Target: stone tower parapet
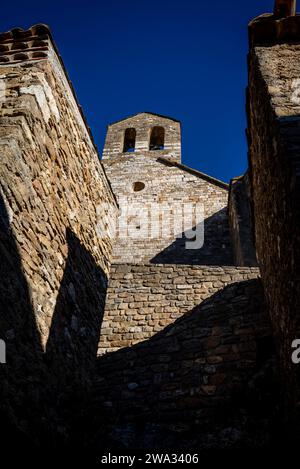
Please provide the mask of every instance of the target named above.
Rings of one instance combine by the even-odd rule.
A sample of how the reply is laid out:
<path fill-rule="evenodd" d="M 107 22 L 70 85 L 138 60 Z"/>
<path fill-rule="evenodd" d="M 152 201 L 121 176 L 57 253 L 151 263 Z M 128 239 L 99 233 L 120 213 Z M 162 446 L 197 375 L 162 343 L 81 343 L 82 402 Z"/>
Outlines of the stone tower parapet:
<path fill-rule="evenodd" d="M 174 161 L 181 162 L 181 129 L 180 122 L 175 119 L 147 112 L 143 112 L 133 116 L 123 119 L 108 126 L 106 138 L 103 153 L 103 159 L 124 157 L 140 155 L 156 158 L 160 156 L 170 159 Z M 129 139 L 129 146 L 126 145 L 127 135 Z"/>

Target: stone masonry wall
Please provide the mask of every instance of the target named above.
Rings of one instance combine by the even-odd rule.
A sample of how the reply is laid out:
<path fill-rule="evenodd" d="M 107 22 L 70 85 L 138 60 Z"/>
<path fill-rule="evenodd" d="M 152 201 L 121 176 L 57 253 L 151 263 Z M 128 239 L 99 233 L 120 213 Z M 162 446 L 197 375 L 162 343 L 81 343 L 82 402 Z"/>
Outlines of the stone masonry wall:
<path fill-rule="evenodd" d="M 210 267 L 206 266 L 168 265 L 117 265 L 113 264 L 111 268 L 104 315 L 99 346 L 99 355 L 117 350 L 124 347 L 130 346 L 149 339 L 182 316 L 187 314 L 202 302 L 225 288 L 229 284 L 257 278 L 259 274 L 258 268 Z"/>
<path fill-rule="evenodd" d="M 141 153 L 144 154 L 147 152 L 148 156 L 156 158 L 163 155 L 168 157 L 172 160 L 179 162 L 181 161 L 181 133 L 180 122 L 174 119 L 169 118 L 150 113 L 141 113 L 112 124 L 108 126 L 103 155 L 103 159 L 114 159 L 126 156 L 123 152 L 124 137 L 126 128 L 134 128 L 136 131 L 136 139 L 135 152 L 131 154 L 133 157 Z M 149 151 L 150 136 L 152 128 L 156 126 L 163 127 L 165 131 L 164 150 Z"/>
<path fill-rule="evenodd" d="M 2 90 L 0 108 L 0 182 L 1 186 L 0 215 L 0 259 L 1 295 L 0 336 L 7 344 L 7 365 L 1 368 L 1 408 L 14 410 L 16 415 L 13 419 L 18 426 L 19 418 L 24 431 L 29 432 L 29 427 L 38 433 L 43 420 L 54 426 L 58 409 L 57 396 L 67 393 L 71 383 L 75 395 L 76 383 L 86 378 L 95 361 L 103 311 L 112 246 L 109 232 L 102 230 L 98 220 L 106 219 L 102 209 L 104 201 L 116 209 L 116 204 L 88 130 L 82 117 L 74 95 L 52 43 L 49 31 L 42 25 L 28 31 L 16 30 L 0 35 L 1 49 L 0 81 Z M 66 423 L 61 415 L 62 435 Z M 26 49 L 26 53 L 16 53 L 19 48 Z M 42 55 L 31 55 L 42 48 Z"/>
<path fill-rule="evenodd" d="M 251 209 L 251 191 L 250 187 L 249 174 L 247 173 L 241 177 L 233 179 L 230 184 L 228 205 L 229 221 L 234 261 L 235 265 L 242 266 L 257 266 L 256 254 L 254 244 L 254 230 Z"/>
<path fill-rule="evenodd" d="M 300 125 L 299 79 L 300 75 L 300 16 L 280 20 L 276 22 L 271 17 L 259 18 L 250 24 L 250 36 L 251 48 L 249 58 L 249 85 L 248 108 L 249 157 L 255 231 L 256 248 L 269 309 L 281 363 L 282 380 L 286 402 L 291 408 L 290 416 L 295 417 L 295 400 L 299 399 L 296 382 L 298 370 L 291 360 L 292 341 L 299 336 L 300 286 L 300 213 L 299 209 L 300 191 L 300 161 L 299 157 L 300 145 L 299 133 Z"/>
<path fill-rule="evenodd" d="M 192 171 L 185 170 L 170 164 L 162 158 L 158 160 L 142 154 L 125 157 L 114 160 L 103 160 L 106 172 L 119 203 L 121 215 L 119 219 L 120 226 L 126 225 L 126 230 L 122 229 L 114 247 L 113 256 L 113 263 L 144 263 L 165 264 L 232 265 L 232 256 L 227 213 L 228 189 L 226 184 L 210 181 Z M 204 243 L 201 248 L 193 249 L 186 249 L 186 238 L 183 232 L 188 230 L 197 228 L 202 232 L 203 226 L 200 221 L 197 226 L 196 208 L 201 210 L 201 222 L 203 215 L 204 223 Z M 192 207 L 192 216 L 185 217 L 185 225 L 183 225 L 181 216 L 185 207 Z M 134 182 L 141 182 L 146 186 L 138 192 L 134 190 Z M 123 222 L 129 220 L 129 224 Z"/>
<path fill-rule="evenodd" d="M 0 69 L 0 80 L 5 86 L 5 94 L 0 111 L 1 179 L 1 187 L 3 202 L 6 208 L 10 225 L 17 243 L 26 278 L 29 284 L 38 325 L 43 343 L 47 340 L 57 295 L 68 256 L 68 249 L 66 232 L 68 228 L 80 241 L 83 247 L 90 252 L 105 276 L 108 272 L 112 244 L 108 234 L 101 238 L 97 236 L 97 225 L 103 214 L 97 215 L 96 210 L 104 202 L 110 202 L 116 207 L 111 190 L 102 169 L 96 152 L 77 109 L 71 91 L 64 78 L 56 57 L 49 60 L 11 66 L 2 65 Z"/>
<path fill-rule="evenodd" d="M 125 266 L 118 272 L 119 266 L 112 266 L 112 278 L 122 286 L 118 288 L 112 286 L 109 292 L 108 306 L 115 306 L 120 309 L 106 310 L 112 321 L 104 327 L 112 329 L 109 335 L 120 336 L 123 325 L 144 327 L 144 319 L 139 319 L 134 303 L 130 306 L 130 296 L 134 294 L 143 317 L 141 302 L 149 308 L 156 308 L 156 312 L 151 312 L 152 322 L 147 321 L 152 330 L 145 329 L 143 333 L 144 341 L 98 358 L 98 372 L 95 376 L 93 396 L 90 403 L 96 448 L 102 445 L 115 448 L 163 450 L 190 452 L 210 448 L 256 448 L 268 446 L 276 429 L 274 422 L 277 394 L 276 370 L 273 366 L 273 350 L 269 320 L 264 307 L 263 295 L 260 280 L 242 280 L 258 275 L 255 269 L 212 269 L 196 267 L 172 268 L 164 266 Z M 141 335 L 129 342 L 142 340 Z M 166 298 L 165 304 L 159 296 Z"/>

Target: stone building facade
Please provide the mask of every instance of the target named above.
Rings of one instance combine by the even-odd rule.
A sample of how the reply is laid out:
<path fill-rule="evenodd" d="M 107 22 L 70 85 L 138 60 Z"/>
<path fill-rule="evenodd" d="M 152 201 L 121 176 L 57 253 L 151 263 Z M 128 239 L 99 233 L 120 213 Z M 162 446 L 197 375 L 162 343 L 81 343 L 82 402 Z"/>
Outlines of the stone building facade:
<path fill-rule="evenodd" d="M 300 106 L 299 92 L 300 74 L 300 16 L 296 15 L 274 19 L 272 15 L 264 15 L 253 20 L 249 26 L 250 47 L 249 60 L 248 113 L 249 161 L 252 195 L 252 206 L 257 257 L 260 265 L 267 300 L 279 354 L 284 386 L 284 394 L 289 412 L 295 418 L 299 418 L 294 409 L 299 408 L 300 392 L 298 367 L 291 361 L 291 343 L 299 337 L 300 285 L 300 167 L 299 146 Z"/>
<path fill-rule="evenodd" d="M 73 92 L 47 28 L 41 25 L 26 31 L 16 29 L 0 36 L 1 48 L 1 61 L 0 76 L 3 92 L 0 111 L 1 181 L 1 204 L 7 231 L 14 234 L 18 254 L 31 295 L 32 306 L 44 348 L 47 341 L 53 317 L 53 311 L 71 249 L 72 239 L 80 244 L 83 250 L 90 252 L 102 273 L 102 290 L 104 295 L 110 262 L 112 243 L 108 232 L 98 237 L 99 220 L 105 216 L 98 210 L 108 201 L 117 211 L 117 204 L 99 160 L 89 131 L 79 109 Z M 13 319 L 9 319 L 8 329 L 14 329 Z M 75 278 L 73 288 L 77 290 Z"/>
<path fill-rule="evenodd" d="M 192 310 L 201 303 L 224 289 L 229 285 L 258 278 L 259 274 L 258 268 L 244 268 L 213 266 L 203 266 L 168 264 L 155 265 L 147 264 L 112 264 L 110 273 L 109 286 L 107 292 L 104 321 L 103 319 L 99 349 L 99 355 L 137 344 L 150 338 Z"/>
<path fill-rule="evenodd" d="M 181 162 L 181 126 L 179 121 L 175 119 L 147 112 L 141 113 L 108 125 L 107 133 L 103 153 L 103 159 L 117 159 L 127 153 L 144 154 L 154 157 L 162 156 L 170 158 L 172 161 Z"/>
<path fill-rule="evenodd" d="M 229 185 L 181 164 L 181 126 L 177 120 L 146 111 L 109 125 L 101 161 L 48 27 L 39 24 L 26 31 L 18 28 L 0 35 L 0 258 L 0 338 L 7 343 L 7 364 L 1 365 L 0 418 L 8 428 L 7 441 L 42 448 L 104 450 L 108 448 L 155 449 L 179 449 L 261 447 L 275 443 L 281 430 L 283 401 L 288 403 L 287 419 L 298 400 L 297 376 L 289 361 L 290 343 L 298 331 L 299 281 L 299 121 L 299 103 L 294 100 L 299 66 L 299 15 L 281 19 L 279 6 L 274 15 L 265 15 L 250 24 L 248 109 L 249 172 Z M 189 208 L 187 222 L 183 224 L 176 210 L 186 204 Z M 195 249 L 190 248 L 195 232 L 203 242 Z M 110 222 L 126 230 L 120 234 Z"/>
<path fill-rule="evenodd" d="M 257 266 L 257 260 L 254 242 L 253 216 L 251 202 L 251 187 L 250 183 L 249 172 L 247 172 L 242 176 L 238 177 L 231 180 L 229 191 L 228 211 L 230 231 L 232 242 L 234 262 L 235 265 L 244 266 Z"/>
<path fill-rule="evenodd" d="M 233 249 L 230 234 L 228 203 L 229 186 L 225 183 L 186 166 L 181 163 L 181 127 L 178 121 L 148 112 L 138 114 L 109 125 L 102 158 L 106 173 L 118 201 L 119 209 L 118 229 L 113 249 L 112 264 L 99 346 L 99 356 L 147 340 L 206 299 L 233 282 L 257 277 L 259 273 L 257 269 L 253 271 L 248 266 L 256 266 L 255 260 L 236 257 L 237 264 L 233 265 Z M 151 137 L 157 128 L 161 130 L 160 140 L 156 146 Z M 244 229 L 250 231 L 240 214 L 231 214 L 231 221 L 238 218 L 242 220 Z M 243 245 L 245 251 L 248 247 L 248 238 Z M 235 265 L 246 266 L 241 272 Z M 185 207 L 189 216 L 180 218 L 181 214 L 185 215 Z M 129 131 L 132 137 L 128 145 Z M 201 245 L 196 245 L 199 236 Z"/>
<path fill-rule="evenodd" d="M 101 164 L 89 130 L 84 119 L 48 28 L 40 24 L 26 31 L 16 29 L 0 35 L 0 78 L 1 88 L 0 111 L 0 151 L 1 155 L 0 174 L 0 274 L 1 278 L 0 335 L 6 343 L 7 364 L 0 368 L 1 385 L 0 408 L 1 420 L 9 427 L 12 421 L 19 432 L 26 432 L 33 440 L 44 432 L 43 421 L 48 420 L 49 438 L 56 439 L 58 422 L 63 420 L 64 435 L 69 435 L 70 421 L 62 416 L 64 411 L 58 403 L 57 396 L 76 394 L 86 387 L 94 367 L 105 300 L 112 248 L 112 241 L 107 230 L 99 234 L 99 221 L 106 217 L 101 211 L 104 202 L 117 211 L 117 203 Z"/>
<path fill-rule="evenodd" d="M 232 265 L 232 257 L 227 210 L 228 192 L 228 184 L 181 164 L 181 128 L 178 121 L 151 113 L 140 113 L 109 126 L 105 143 L 102 162 L 119 204 L 120 214 L 116 241 L 113 252 L 113 263 L 143 263 L 148 262 L 156 264 L 171 263 L 177 264 Z M 133 148 L 127 148 L 126 132 L 131 129 L 136 138 Z M 194 246 L 186 250 L 186 241 L 194 239 L 192 229 L 197 233 Z M 158 129 L 161 133 L 157 146 L 152 136 Z M 195 249 L 197 238 L 200 246 Z"/>

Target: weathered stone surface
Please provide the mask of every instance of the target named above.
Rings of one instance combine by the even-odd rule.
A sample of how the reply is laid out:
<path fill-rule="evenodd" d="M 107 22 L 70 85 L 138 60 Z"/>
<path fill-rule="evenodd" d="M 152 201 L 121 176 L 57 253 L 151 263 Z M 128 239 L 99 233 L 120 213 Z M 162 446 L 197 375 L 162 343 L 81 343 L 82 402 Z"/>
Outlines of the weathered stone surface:
<path fill-rule="evenodd" d="M 164 265 L 153 266 L 149 264 L 141 266 L 132 264 L 124 265 L 112 264 L 109 275 L 110 279 L 107 292 L 104 318 L 105 328 L 102 327 L 98 353 L 100 355 L 149 339 L 155 334 L 174 322 L 174 320 L 184 315 L 189 314 L 192 309 L 208 298 L 223 290 L 228 285 L 238 281 L 254 279 L 259 276 L 259 270 L 255 268 L 249 268 L 194 266 L 173 265 L 171 268 Z M 159 283 L 157 289 L 153 291 L 153 278 L 159 278 Z M 238 297 L 232 300 L 242 304 L 244 298 Z M 214 347 L 215 339 L 207 346 Z M 136 302 L 131 302 L 133 294 Z M 118 308 L 113 307 L 118 303 Z"/>
<path fill-rule="evenodd" d="M 25 34 L 24 43 L 31 41 L 26 57 L 17 59 L 14 47 L 8 55 L 10 59 L 0 64 L 0 80 L 4 93 L 0 99 L 0 259 L 1 292 L 0 336 L 7 339 L 8 364 L 1 368 L 1 387 L 0 406 L 19 429 L 38 439 L 45 430 L 45 420 L 54 439 L 59 438 L 58 421 L 62 421 L 61 438 L 67 437 L 70 421 L 58 400 L 69 394 L 72 387 L 73 396 L 78 396 L 78 387 L 87 381 L 95 362 L 112 248 L 112 241 L 108 232 L 99 228 L 99 217 L 104 218 L 104 202 L 110 204 L 116 210 L 115 200 L 96 151 L 60 61 L 57 56 L 46 28 L 34 28 Z M 32 56 L 29 50 L 38 35 L 40 41 L 46 41 L 45 56 Z M 18 37 L 24 34 L 16 31 L 0 40 L 12 48 Z"/>
<path fill-rule="evenodd" d="M 232 257 L 227 213 L 228 185 L 211 177 L 180 164 L 181 135 L 179 123 L 171 119 L 147 113 L 143 113 L 110 125 L 108 129 L 102 160 L 108 177 L 119 202 L 120 210 L 119 224 L 121 228 L 114 247 L 113 258 L 114 263 L 141 263 L 150 262 L 158 264 L 232 265 Z M 165 129 L 165 144 L 162 150 L 149 151 L 149 140 L 153 127 L 158 125 Z M 186 243 L 188 230 L 201 228 L 204 219 L 204 244 L 196 249 L 187 248 Z M 128 128 L 137 129 L 135 152 L 123 152 L 124 131 Z M 201 208 L 201 221 L 196 215 L 196 211 Z M 143 184 L 142 189 L 136 190 L 136 184 Z M 181 217 L 185 210 L 184 217 L 181 222 Z"/>
<path fill-rule="evenodd" d="M 300 45 L 290 43 L 299 33 L 299 17 L 282 19 L 266 16 L 250 24 L 249 122 L 250 174 L 232 181 L 228 204 L 228 185 L 181 164 L 180 122 L 151 113 L 142 113 L 109 126 L 103 156 L 107 178 L 47 27 L 39 25 L 27 31 L 16 29 L 0 36 L 0 165 L 1 195 L 0 212 L 1 298 L 0 337 L 7 340 L 8 365 L 1 368 L 0 420 L 13 428 L 11 440 L 18 448 L 19 436 L 27 435 L 40 446 L 61 447 L 130 448 L 173 449 L 231 448 L 268 446 L 277 430 L 273 423 L 282 424 L 276 412 L 280 404 L 272 332 L 266 312 L 258 269 L 246 267 L 255 263 L 251 238 L 251 227 L 255 233 L 257 251 L 284 379 L 289 387 L 289 403 L 295 403 L 295 374 L 290 365 L 290 345 L 299 324 L 299 121 L 300 105 L 298 97 Z M 186 239 L 177 240 L 181 230 L 163 231 L 155 237 L 126 236 L 114 241 L 110 224 L 117 207 L 112 188 L 119 201 L 120 210 L 158 204 L 170 226 L 177 226 L 173 203 L 203 204 L 205 246 L 195 250 L 186 249 Z M 142 228 L 133 214 L 129 220 L 134 233 L 141 232 Z M 157 218 L 150 222 L 154 232 L 160 226 Z M 112 248 L 114 264 L 110 267 Z"/>
<path fill-rule="evenodd" d="M 180 122 L 170 117 L 161 116 L 156 114 L 144 112 L 121 120 L 115 123 L 109 125 L 106 137 L 103 153 L 103 159 L 115 160 L 129 155 L 124 150 L 124 138 L 126 129 L 134 129 L 136 133 L 132 156 L 148 153 L 147 154 L 155 159 L 159 156 L 164 156 L 181 163 L 181 133 Z M 152 127 L 162 127 L 164 130 L 164 142 L 161 149 L 158 147 L 154 150 L 150 148 L 150 135 Z"/>
<path fill-rule="evenodd" d="M 251 191 L 249 178 L 249 174 L 247 172 L 244 176 L 233 179 L 230 184 L 228 205 L 229 217 L 229 222 L 234 260 L 234 264 L 240 266 L 256 266 L 257 264 L 254 242 L 254 232 L 251 208 Z"/>
<path fill-rule="evenodd" d="M 300 262 L 300 213 L 299 209 L 300 191 L 300 160 L 299 156 L 300 142 L 299 135 L 300 118 L 299 82 L 300 72 L 300 47 L 298 43 L 300 36 L 298 28 L 287 40 L 285 44 L 270 45 L 263 42 L 250 50 L 249 63 L 248 119 L 250 173 L 252 192 L 256 248 L 278 350 L 283 378 L 284 396 L 290 407 L 290 415 L 293 415 L 298 392 L 296 383 L 298 371 L 291 359 L 291 344 L 299 332 L 300 290 L 299 270 Z M 298 39 L 294 38 L 296 31 Z M 299 15 L 297 21 L 299 25 Z"/>
<path fill-rule="evenodd" d="M 270 388 L 270 376 L 276 377 L 272 366 L 273 349 L 265 346 L 271 335 L 268 317 L 264 308 L 260 280 L 254 279 L 228 285 L 224 284 L 224 288 L 211 293 L 209 298 L 195 307 L 189 308 L 188 313 L 154 335 L 137 344 L 106 355 L 98 359 L 98 373 L 95 377 L 94 395 L 92 408 L 97 409 L 95 421 L 99 429 L 98 438 L 110 438 L 116 446 L 125 443 L 130 448 L 173 449 L 179 450 L 232 447 L 260 447 L 269 443 L 273 431 L 271 415 L 274 411 L 274 399 L 276 400 L 276 380 Z M 105 411 L 105 426 L 100 417 L 108 399 L 111 403 L 109 412 Z M 245 278 L 258 275 L 256 269 L 244 269 Z M 118 266 L 112 266 L 112 277 L 117 270 Z M 209 277 L 209 272 L 203 268 L 203 275 Z M 268 368 L 268 380 L 264 379 L 266 372 Z M 231 436 L 225 434 L 229 427 Z M 130 428 L 129 440 L 126 429 Z M 132 290 L 137 286 L 132 282 Z M 125 289 L 126 281 L 122 281 Z"/>

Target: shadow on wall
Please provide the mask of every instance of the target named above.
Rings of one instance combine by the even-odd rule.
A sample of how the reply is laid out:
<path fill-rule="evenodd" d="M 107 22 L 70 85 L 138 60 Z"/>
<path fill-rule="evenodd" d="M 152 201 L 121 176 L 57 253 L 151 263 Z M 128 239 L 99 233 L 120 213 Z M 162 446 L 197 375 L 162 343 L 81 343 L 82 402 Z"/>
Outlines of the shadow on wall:
<path fill-rule="evenodd" d="M 105 298 L 107 286 L 107 277 L 102 269 L 96 264 L 92 255 L 85 249 L 72 231 L 67 229 L 66 237 L 68 246 L 68 256 L 55 307 L 46 349 L 48 361 L 55 368 L 65 367 L 63 374 L 68 374 L 68 370 L 77 370 L 77 376 L 80 371 L 87 372 L 95 363 L 94 358 L 97 354 L 100 332 L 104 311 Z"/>
<path fill-rule="evenodd" d="M 199 305 L 188 314 L 146 342 L 96 359 L 107 278 L 71 230 L 67 230 L 68 257 L 55 308 L 46 353 L 42 350 L 27 283 L 22 271 L 21 261 L 4 205 L 1 200 L 0 265 L 2 295 L 1 302 L 0 335 L 7 340 L 7 352 L 8 364 L 1 366 L 1 421 L 8 424 L 6 438 L 1 440 L 1 446 L 11 442 L 30 451 L 34 443 L 39 448 L 90 448 L 98 451 L 112 447 L 151 448 L 181 448 L 185 449 L 244 445 L 257 446 L 268 443 L 272 436 L 273 413 L 276 399 L 272 361 L 272 349 L 269 345 L 270 330 L 264 313 L 260 283 L 252 281 L 231 285 Z"/>
<path fill-rule="evenodd" d="M 103 270 L 95 262 L 94 258 L 84 247 L 72 231 L 67 229 L 68 256 L 57 299 L 46 349 L 46 359 L 50 372 L 48 376 L 49 382 L 48 388 L 53 392 L 49 404 L 58 414 L 60 427 L 65 428 L 65 437 L 64 446 L 73 445 L 76 440 L 80 446 L 84 443 L 84 434 L 82 430 L 82 417 L 84 413 L 84 408 L 89 405 L 89 391 L 92 377 L 95 371 L 96 359 L 101 327 L 104 313 L 105 298 L 107 286 L 107 277 Z"/>
<path fill-rule="evenodd" d="M 1 383 L 0 400 L 0 411 L 1 425 L 4 431 L 1 446 L 5 446 L 7 440 L 13 439 L 20 449 L 30 443 L 25 438 L 25 428 L 16 426 L 12 422 L 28 421 L 29 417 L 35 425 L 38 412 L 39 400 L 37 396 L 37 391 L 41 386 L 42 351 L 39 334 L 37 329 L 32 307 L 29 289 L 24 275 L 20 257 L 13 233 L 10 227 L 9 219 L 3 199 L 0 193 L 0 267 L 1 289 L 0 314 L 0 338 L 6 342 L 6 355 L 7 363 L 0 366 L 0 379 Z"/>
<path fill-rule="evenodd" d="M 7 343 L 7 364 L 1 365 L 0 417 L 6 431 L 1 442 L 1 446 L 13 442 L 20 449 L 25 448 L 29 451 L 32 445 L 50 447 L 71 444 L 76 439 L 79 421 L 89 394 L 89 385 L 96 361 L 96 357 L 104 306 L 107 279 L 106 275 L 70 229 L 67 230 L 68 256 L 57 300 L 45 354 L 42 348 L 29 289 L 23 271 L 20 257 L 3 199 L 0 197 L 0 265 L 1 287 L 0 316 L 0 337 Z"/>
<path fill-rule="evenodd" d="M 259 279 L 230 285 L 205 301 L 181 318 L 147 341 L 107 355 L 98 359 L 98 372 L 96 376 L 94 390 L 94 411 L 95 449 L 103 447 L 111 449 L 121 448 L 140 449 L 175 449 L 186 450 L 207 448 L 267 446 L 274 437 L 274 411 L 278 397 L 272 340 L 268 317 L 264 309 L 262 289 Z"/>
<path fill-rule="evenodd" d="M 233 255 L 230 240 L 229 227 L 226 207 L 204 220 L 204 243 L 202 247 L 198 249 L 186 249 L 186 242 L 191 242 L 191 240 L 187 239 L 184 232 L 168 247 L 151 259 L 150 263 L 157 264 L 164 264 L 211 265 L 218 265 L 229 266 L 233 265 Z M 203 232 L 203 224 L 193 227 L 193 231 L 200 233 Z"/>

